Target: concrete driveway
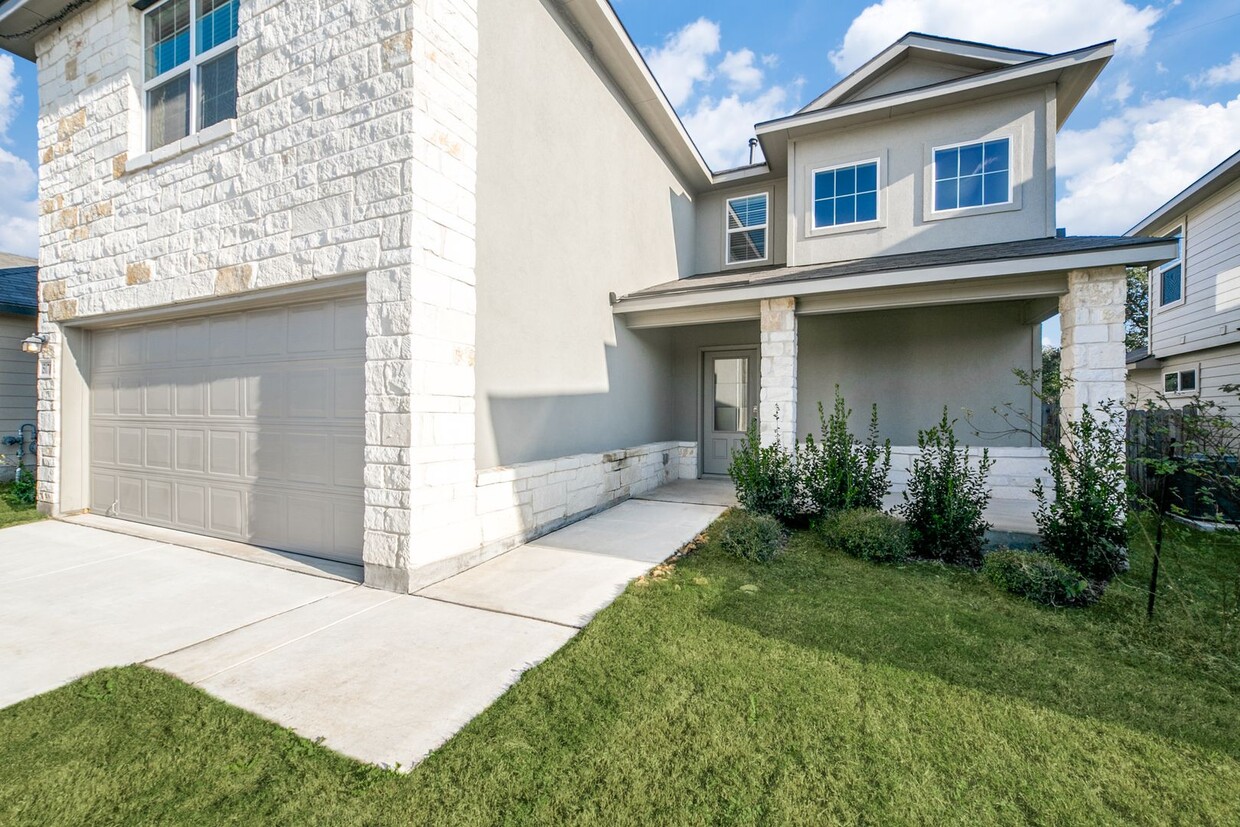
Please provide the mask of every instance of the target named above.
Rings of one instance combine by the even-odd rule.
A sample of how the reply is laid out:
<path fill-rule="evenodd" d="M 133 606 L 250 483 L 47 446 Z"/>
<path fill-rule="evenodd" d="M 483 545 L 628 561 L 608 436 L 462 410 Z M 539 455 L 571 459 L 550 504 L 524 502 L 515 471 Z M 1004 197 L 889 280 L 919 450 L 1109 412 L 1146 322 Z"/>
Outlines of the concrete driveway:
<path fill-rule="evenodd" d="M 340 579 L 298 572 L 84 526 L 51 521 L 0 530 L 0 706 L 8 705 L 105 666 L 146 663 L 353 757 L 373 763 L 411 767 L 501 695 L 522 672 L 554 653 L 634 578 L 669 556 L 723 512 L 717 504 L 634 500 L 514 550 L 412 596 L 377 591 Z"/>

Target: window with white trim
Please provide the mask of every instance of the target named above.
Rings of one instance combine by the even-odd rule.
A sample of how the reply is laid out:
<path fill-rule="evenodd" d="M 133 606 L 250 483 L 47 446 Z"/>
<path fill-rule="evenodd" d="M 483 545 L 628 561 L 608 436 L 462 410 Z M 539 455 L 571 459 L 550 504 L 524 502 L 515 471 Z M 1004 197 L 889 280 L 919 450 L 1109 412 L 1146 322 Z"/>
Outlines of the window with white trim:
<path fill-rule="evenodd" d="M 878 215 L 878 159 L 864 163 L 844 165 L 816 170 L 812 174 L 813 206 L 812 226 L 815 230 L 849 224 L 877 221 Z"/>
<path fill-rule="evenodd" d="M 1171 394 L 1181 394 L 1196 393 L 1198 389 L 1198 382 L 1197 369 L 1191 369 L 1169 372 L 1164 374 L 1164 392 Z"/>
<path fill-rule="evenodd" d="M 147 150 L 154 150 L 217 123 L 236 116 L 237 88 L 237 41 L 239 0 L 164 0 L 145 11 L 143 22 L 144 38 L 144 103 L 146 110 Z"/>
<path fill-rule="evenodd" d="M 1176 229 L 1172 234 L 1177 241 L 1177 254 L 1176 258 L 1159 268 L 1156 274 L 1156 282 L 1159 308 L 1180 305 L 1185 300 L 1183 227 Z"/>
<path fill-rule="evenodd" d="M 1011 139 L 1005 138 L 937 148 L 933 152 L 934 178 L 934 208 L 936 212 L 1004 204 L 1012 202 L 1011 177 Z"/>
<path fill-rule="evenodd" d="M 728 265 L 763 261 L 767 259 L 768 226 L 768 194 L 763 193 L 726 199 L 726 260 Z"/>

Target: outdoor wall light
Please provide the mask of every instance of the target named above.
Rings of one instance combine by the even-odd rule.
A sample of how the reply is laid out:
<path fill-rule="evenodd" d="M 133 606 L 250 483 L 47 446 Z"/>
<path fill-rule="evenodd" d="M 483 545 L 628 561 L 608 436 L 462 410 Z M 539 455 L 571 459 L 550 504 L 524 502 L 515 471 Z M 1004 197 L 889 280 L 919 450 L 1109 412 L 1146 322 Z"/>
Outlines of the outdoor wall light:
<path fill-rule="evenodd" d="M 37 354 L 41 352 L 47 341 L 47 337 L 40 334 L 32 334 L 21 342 L 21 350 L 26 353 L 33 354 Z"/>

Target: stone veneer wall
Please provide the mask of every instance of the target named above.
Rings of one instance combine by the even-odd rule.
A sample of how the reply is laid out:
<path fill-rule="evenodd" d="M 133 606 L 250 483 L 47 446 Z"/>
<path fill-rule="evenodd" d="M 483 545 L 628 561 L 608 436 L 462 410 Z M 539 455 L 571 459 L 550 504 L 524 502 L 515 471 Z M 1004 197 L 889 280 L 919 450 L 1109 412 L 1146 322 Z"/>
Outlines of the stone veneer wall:
<path fill-rule="evenodd" d="M 515 546 L 622 501 L 678 479 L 698 479 L 697 444 L 693 442 L 660 442 L 599 454 L 584 454 L 479 471 L 477 475 L 477 504 L 483 539 L 482 556 L 489 556 Z"/>
<path fill-rule="evenodd" d="M 994 499 L 1032 500 L 1032 489 L 1035 481 L 1040 478 L 1049 491 L 1051 481 L 1048 471 L 1049 460 L 1047 451 L 1041 448 L 992 447 L 988 449 L 990 458 L 995 463 L 988 474 L 987 483 Z M 917 446 L 892 446 L 891 494 L 901 494 L 906 490 L 913 460 L 919 453 Z M 972 461 L 976 463 L 980 459 L 983 448 L 972 446 L 969 450 Z"/>
<path fill-rule="evenodd" d="M 80 425 L 86 411 L 66 410 L 62 371 L 63 327 L 120 312 L 156 308 L 365 273 L 367 300 L 365 522 L 364 550 L 368 583 L 399 590 L 406 587 L 411 571 L 432 560 L 480 545 L 474 500 L 474 305 L 477 35 L 476 0 L 253 0 L 239 6 L 238 118 L 148 154 L 143 143 L 141 14 L 126 0 L 96 0 L 53 29 L 38 43 L 41 255 L 40 329 L 50 337 L 39 364 L 40 508 L 59 513 L 62 428 Z"/>

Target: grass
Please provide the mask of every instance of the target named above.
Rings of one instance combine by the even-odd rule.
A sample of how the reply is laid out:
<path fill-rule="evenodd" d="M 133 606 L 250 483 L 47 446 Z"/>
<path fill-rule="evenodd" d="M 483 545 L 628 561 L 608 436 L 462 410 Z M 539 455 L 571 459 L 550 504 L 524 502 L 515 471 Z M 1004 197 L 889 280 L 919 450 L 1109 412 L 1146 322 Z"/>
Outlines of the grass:
<path fill-rule="evenodd" d="M 728 558 L 711 542 L 673 568 L 634 585 L 584 631 L 407 776 L 361 766 L 156 672 L 134 667 L 103 672 L 0 712 L 0 822 L 52 824 L 850 824 L 1235 824 L 1240 796 L 1240 611 L 1240 540 L 1177 529 L 1163 563 L 1165 589 L 1155 624 L 1145 623 L 1143 585 L 1149 560 L 1145 526 L 1137 525 L 1133 572 L 1114 584 L 1101 604 L 1086 610 L 1049 610 L 1002 594 L 973 573 L 933 565 L 875 566 L 842 556 L 810 533 L 797 534 L 784 554 L 765 566 Z"/>
<path fill-rule="evenodd" d="M 12 495 L 13 483 L 0 483 L 0 528 L 37 521 L 44 518 L 37 511 L 35 505 L 18 502 Z"/>

